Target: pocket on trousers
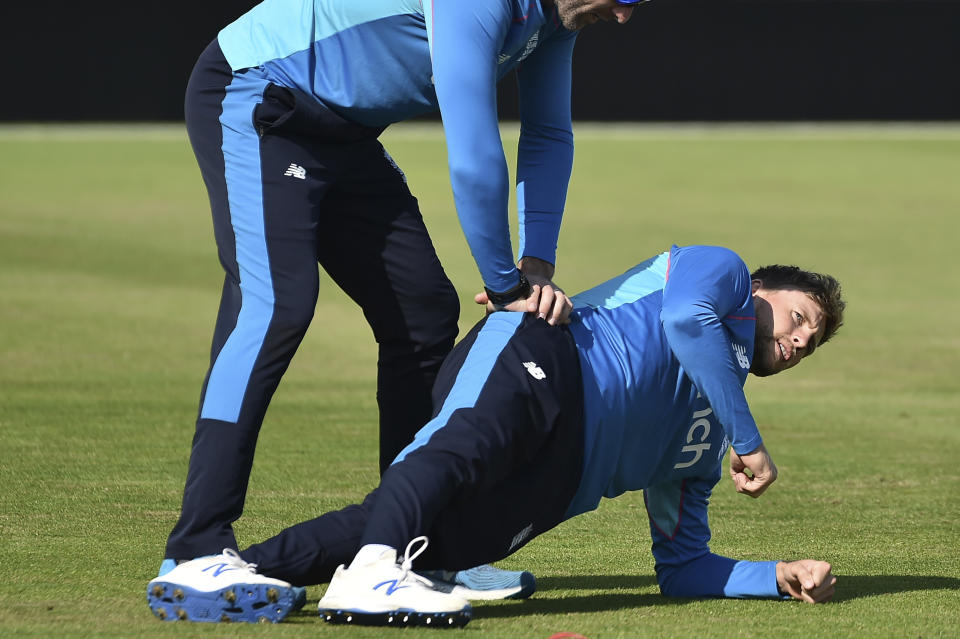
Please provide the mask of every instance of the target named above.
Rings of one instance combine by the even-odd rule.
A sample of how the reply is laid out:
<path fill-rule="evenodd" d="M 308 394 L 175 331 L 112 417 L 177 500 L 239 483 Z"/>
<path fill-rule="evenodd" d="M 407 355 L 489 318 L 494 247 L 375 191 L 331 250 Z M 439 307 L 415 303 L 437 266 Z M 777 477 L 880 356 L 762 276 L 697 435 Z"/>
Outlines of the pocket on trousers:
<path fill-rule="evenodd" d="M 256 108 L 254 112 L 254 126 L 261 137 L 267 133 L 282 128 L 284 124 L 290 120 L 295 112 L 298 100 L 292 90 L 273 84 L 268 84 L 263 95 L 263 100 Z"/>

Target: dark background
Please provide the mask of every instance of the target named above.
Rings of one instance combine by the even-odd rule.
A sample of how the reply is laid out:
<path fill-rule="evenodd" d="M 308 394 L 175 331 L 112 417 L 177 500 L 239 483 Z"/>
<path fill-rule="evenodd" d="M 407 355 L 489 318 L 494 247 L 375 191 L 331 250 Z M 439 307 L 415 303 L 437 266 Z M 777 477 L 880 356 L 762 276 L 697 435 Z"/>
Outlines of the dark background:
<path fill-rule="evenodd" d="M 573 112 L 578 120 L 951 120 L 960 119 L 960 0 L 656 0 L 638 7 L 628 25 L 599 24 L 585 28 L 578 41 L 575 57 Z M 221 27 L 255 4 L 255 0 L 180 0 L 170 3 L 38 3 L 0 9 L 0 50 L 6 63 L 0 99 L 0 121 L 157 121 L 182 119 L 182 93 L 195 58 Z M 516 118 L 512 76 L 501 83 L 501 114 L 504 119 Z"/>

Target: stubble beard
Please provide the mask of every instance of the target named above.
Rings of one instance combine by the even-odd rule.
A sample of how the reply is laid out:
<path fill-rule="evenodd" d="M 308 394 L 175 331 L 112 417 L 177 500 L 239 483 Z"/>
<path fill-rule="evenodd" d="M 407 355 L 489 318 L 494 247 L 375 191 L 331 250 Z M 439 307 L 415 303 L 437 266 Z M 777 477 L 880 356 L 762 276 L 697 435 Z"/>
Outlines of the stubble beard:
<path fill-rule="evenodd" d="M 764 377 L 772 375 L 776 373 L 772 368 L 769 361 L 772 347 L 773 337 L 767 337 L 756 334 L 754 342 L 754 352 L 750 372 L 759 377 Z"/>
<path fill-rule="evenodd" d="M 570 31 L 579 31 L 585 24 L 581 23 L 582 14 L 577 8 L 582 4 L 582 0 L 556 0 L 555 4 L 559 19 L 564 28 Z"/>

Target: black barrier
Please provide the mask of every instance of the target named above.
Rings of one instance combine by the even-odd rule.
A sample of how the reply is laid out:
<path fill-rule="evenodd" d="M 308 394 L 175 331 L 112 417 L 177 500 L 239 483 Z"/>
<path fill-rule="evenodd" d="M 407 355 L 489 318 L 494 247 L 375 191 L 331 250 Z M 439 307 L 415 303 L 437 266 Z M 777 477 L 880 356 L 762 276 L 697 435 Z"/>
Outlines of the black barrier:
<path fill-rule="evenodd" d="M 904 120 L 960 120 L 960 1 L 884 0 L 655 0 L 637 7 L 627 26 L 603 24 L 587 27 L 580 36 L 575 53 L 573 112 L 578 120 L 686 121 L 899 119 Z M 255 2 L 212 0 L 193 3 L 40 3 L 8 9 L 0 49 L 5 61 L 4 88 L 0 94 L 0 121 L 181 120 L 183 90 L 194 59 L 220 28 Z M 501 83 L 501 117 L 516 118 L 515 95 L 512 77 Z"/>

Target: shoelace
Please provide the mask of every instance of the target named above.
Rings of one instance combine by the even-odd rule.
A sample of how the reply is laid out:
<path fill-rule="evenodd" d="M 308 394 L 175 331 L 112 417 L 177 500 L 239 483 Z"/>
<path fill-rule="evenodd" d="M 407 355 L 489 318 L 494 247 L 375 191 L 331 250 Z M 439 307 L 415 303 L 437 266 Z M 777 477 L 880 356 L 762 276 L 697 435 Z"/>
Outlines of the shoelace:
<path fill-rule="evenodd" d="M 428 579 L 418 574 L 412 572 L 412 562 L 425 551 L 429 543 L 427 536 L 420 536 L 411 540 L 406 547 L 404 554 L 404 558 L 400 565 L 402 573 L 398 583 L 404 581 L 409 577 L 430 587 L 433 587 L 433 583 Z M 416 543 L 423 542 L 415 551 L 411 551 Z"/>
<path fill-rule="evenodd" d="M 226 556 L 226 563 L 238 569 L 245 570 L 251 573 L 256 574 L 257 563 L 249 563 L 243 560 L 235 550 L 229 548 L 225 548 L 222 553 L 225 558 Z"/>

